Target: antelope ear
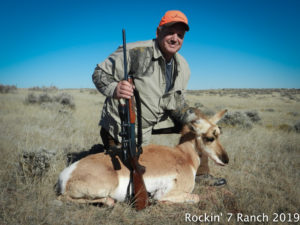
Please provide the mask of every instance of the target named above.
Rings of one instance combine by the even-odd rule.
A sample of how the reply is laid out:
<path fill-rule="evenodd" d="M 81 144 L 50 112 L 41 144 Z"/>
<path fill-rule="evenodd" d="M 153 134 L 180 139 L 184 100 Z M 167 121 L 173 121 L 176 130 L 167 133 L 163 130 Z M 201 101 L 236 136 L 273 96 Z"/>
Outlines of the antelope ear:
<path fill-rule="evenodd" d="M 214 116 L 209 119 L 210 122 L 214 124 L 218 123 L 218 122 L 224 115 L 228 110 L 226 109 L 224 110 L 223 110 L 215 114 Z"/>

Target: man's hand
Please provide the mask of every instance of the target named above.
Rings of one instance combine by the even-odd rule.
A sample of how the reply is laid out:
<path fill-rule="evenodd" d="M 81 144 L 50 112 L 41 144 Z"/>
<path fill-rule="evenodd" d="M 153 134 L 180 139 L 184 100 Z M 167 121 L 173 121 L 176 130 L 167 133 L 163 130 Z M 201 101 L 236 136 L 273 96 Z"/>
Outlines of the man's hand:
<path fill-rule="evenodd" d="M 135 87 L 127 81 L 125 80 L 123 80 L 119 82 L 115 89 L 114 94 L 114 98 L 120 99 L 121 98 L 130 99 L 133 95 L 133 91 Z"/>

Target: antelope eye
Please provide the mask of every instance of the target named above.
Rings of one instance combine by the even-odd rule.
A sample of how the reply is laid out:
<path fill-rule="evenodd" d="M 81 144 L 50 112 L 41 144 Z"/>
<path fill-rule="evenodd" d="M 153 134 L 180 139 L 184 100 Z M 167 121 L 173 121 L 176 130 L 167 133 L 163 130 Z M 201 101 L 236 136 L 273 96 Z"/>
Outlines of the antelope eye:
<path fill-rule="evenodd" d="M 212 142 L 216 139 L 213 137 L 204 137 L 204 141 L 207 142 Z"/>

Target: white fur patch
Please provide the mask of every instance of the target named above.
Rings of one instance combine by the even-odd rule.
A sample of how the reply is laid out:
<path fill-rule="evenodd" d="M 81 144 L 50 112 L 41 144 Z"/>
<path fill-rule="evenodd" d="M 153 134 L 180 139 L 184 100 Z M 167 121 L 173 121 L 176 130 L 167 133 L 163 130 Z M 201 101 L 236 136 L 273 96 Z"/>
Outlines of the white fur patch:
<path fill-rule="evenodd" d="M 160 199 L 167 193 L 171 190 L 174 185 L 174 183 L 175 175 L 173 176 L 150 178 L 144 177 L 144 180 L 147 191 L 148 192 L 152 195 L 154 199 Z M 127 190 L 129 182 L 129 177 L 119 177 L 119 185 L 111 195 L 111 197 L 121 202 L 125 200 L 127 192 Z"/>
<path fill-rule="evenodd" d="M 171 190 L 174 186 L 175 178 L 177 177 L 174 175 L 170 175 L 172 176 L 168 176 L 152 177 L 151 178 L 149 177 L 144 179 L 146 188 L 149 193 L 153 196 L 154 199 L 158 200 L 160 199 Z"/>
<path fill-rule="evenodd" d="M 149 192 L 153 198 L 158 200 L 160 199 L 173 188 L 174 185 L 175 175 L 173 176 L 166 176 L 162 177 L 150 178 L 144 177 L 145 187 L 146 185 L 147 192 Z M 122 202 L 126 199 L 127 190 L 129 182 L 129 177 L 119 177 L 119 184 L 118 186 L 110 196 L 118 201 Z"/>
<path fill-rule="evenodd" d="M 60 174 L 59 177 L 59 189 L 61 194 L 63 194 L 64 193 L 66 189 L 66 185 L 71 176 L 72 172 L 76 169 L 78 162 L 78 161 L 72 164 L 68 167 L 63 170 Z"/>
<path fill-rule="evenodd" d="M 206 133 L 207 131 L 211 126 L 211 124 L 209 124 L 206 120 L 202 119 L 197 120 L 199 121 L 200 127 L 199 125 L 198 130 L 199 134 Z"/>
<path fill-rule="evenodd" d="M 208 148 L 209 147 L 204 146 L 204 149 L 205 151 L 212 160 L 216 163 L 221 165 L 225 165 L 224 164 L 218 157 L 215 152 Z"/>
<path fill-rule="evenodd" d="M 118 187 L 115 189 L 111 195 L 111 197 L 117 200 L 118 201 L 123 202 L 125 200 L 127 192 L 127 190 L 129 183 L 129 177 L 119 177 L 118 183 Z"/>
<path fill-rule="evenodd" d="M 196 171 L 194 167 L 192 166 L 191 165 L 191 169 L 193 173 L 194 178 L 196 175 Z"/>

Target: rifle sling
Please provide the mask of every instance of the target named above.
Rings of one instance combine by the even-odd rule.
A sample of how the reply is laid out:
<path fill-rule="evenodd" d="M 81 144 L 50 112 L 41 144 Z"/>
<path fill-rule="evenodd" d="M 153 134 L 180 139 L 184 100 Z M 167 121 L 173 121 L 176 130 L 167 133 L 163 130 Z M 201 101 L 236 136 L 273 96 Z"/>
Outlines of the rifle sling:
<path fill-rule="evenodd" d="M 136 103 L 137 115 L 137 142 L 138 156 L 138 158 L 141 153 L 142 155 L 142 145 L 143 141 L 142 132 L 142 120 L 141 101 L 140 96 L 138 90 L 135 89 L 134 92 L 135 99 Z"/>

